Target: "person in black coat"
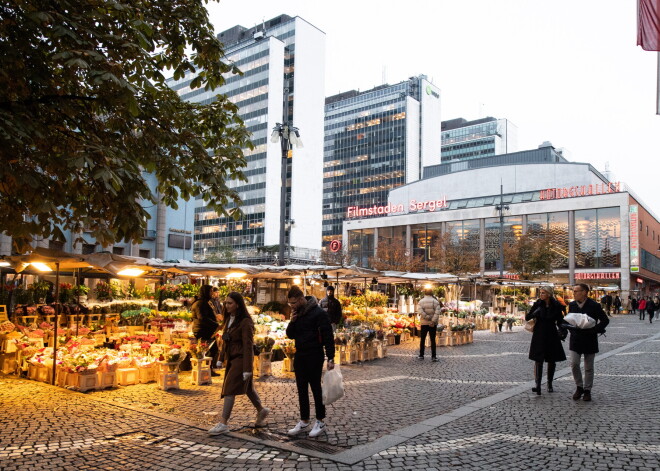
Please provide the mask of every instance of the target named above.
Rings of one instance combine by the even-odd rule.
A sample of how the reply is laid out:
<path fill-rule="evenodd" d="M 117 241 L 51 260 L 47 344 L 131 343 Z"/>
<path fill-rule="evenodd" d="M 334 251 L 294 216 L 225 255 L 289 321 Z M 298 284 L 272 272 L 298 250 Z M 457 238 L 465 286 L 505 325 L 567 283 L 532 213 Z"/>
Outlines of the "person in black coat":
<path fill-rule="evenodd" d="M 191 308 L 193 320 L 192 331 L 196 339 L 210 345 L 208 355 L 213 358 L 212 363 L 214 367 L 217 359 L 218 350 L 216 341 L 214 343 L 214 335 L 219 327 L 219 323 L 217 319 L 212 300 L 212 286 L 207 284 L 201 286 L 198 296 Z M 212 376 L 219 376 L 212 368 L 211 370 Z"/>
<path fill-rule="evenodd" d="M 306 429 L 310 424 L 310 414 L 309 387 L 312 391 L 317 421 L 309 435 L 313 438 L 327 431 L 324 421 L 326 411 L 322 398 L 321 380 L 324 362 L 324 349 L 327 357 L 327 370 L 334 370 L 334 362 L 335 350 L 334 337 L 328 315 L 324 310 L 319 307 L 314 296 L 304 296 L 302 291 L 297 286 L 293 286 L 289 291 L 287 296 L 289 305 L 293 311 L 292 317 L 286 331 L 287 337 L 295 340 L 295 349 L 294 368 L 300 408 L 300 420 L 296 426 L 288 431 L 288 435 L 294 436 Z"/>
<path fill-rule="evenodd" d="M 583 313 L 596 320 L 596 327 L 589 329 L 582 329 L 570 328 L 570 359 L 573 376 L 577 388 L 573 396 L 574 401 L 583 397 L 583 401 L 591 401 L 591 391 L 593 384 L 595 354 L 599 352 L 597 335 L 605 333 L 605 329 L 610 320 L 599 303 L 588 297 L 590 287 L 585 284 L 576 284 L 573 289 L 575 300 L 569 303 L 569 313 Z M 584 355 L 584 380 L 580 366 L 580 357 Z"/>
<path fill-rule="evenodd" d="M 657 303 L 658 299 L 650 296 L 648 300 L 647 301 L 646 307 L 646 311 L 648 314 L 650 323 L 652 323 L 655 311 L 658 307 Z"/>
<path fill-rule="evenodd" d="M 543 374 L 543 363 L 548 362 L 547 381 L 547 392 L 553 392 L 553 381 L 557 361 L 565 361 L 566 357 L 557 328 L 562 324 L 564 308 L 554 297 L 553 289 L 549 287 L 541 287 L 539 297 L 525 317 L 527 321 L 535 319 L 534 329 L 530 346 L 529 359 L 535 362 L 534 370 L 536 387 L 531 390 L 537 394 L 541 395 L 541 382 Z"/>

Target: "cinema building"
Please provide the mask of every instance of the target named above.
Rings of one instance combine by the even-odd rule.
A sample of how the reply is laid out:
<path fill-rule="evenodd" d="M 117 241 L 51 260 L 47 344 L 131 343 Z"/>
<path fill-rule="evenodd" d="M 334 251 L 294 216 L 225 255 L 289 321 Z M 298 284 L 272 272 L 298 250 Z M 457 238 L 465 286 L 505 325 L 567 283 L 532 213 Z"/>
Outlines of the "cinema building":
<path fill-rule="evenodd" d="M 583 282 L 599 287 L 620 290 L 625 297 L 631 292 L 640 295 L 660 291 L 660 224 L 656 215 L 622 182 L 610 181 L 588 163 L 569 162 L 550 144 L 537 149 L 459 162 L 450 162 L 424 168 L 423 179 L 390 191 L 387 205 L 348 208 L 343 226 L 343 239 L 353 262 L 368 266 L 380 242 L 399 244 L 423 259 L 427 271 L 432 271 L 433 260 L 438 256 L 437 240 L 442 233 L 450 233 L 455 240 L 465 240 L 480 256 L 480 273 L 485 276 L 499 277 L 500 231 L 509 244 L 526 232 L 545 239 L 554 252 L 553 273 L 544 276 L 545 280 L 561 285 Z M 507 273 L 505 258 L 504 276 L 516 277 Z M 499 205 L 503 208 L 503 219 L 501 223 Z"/>

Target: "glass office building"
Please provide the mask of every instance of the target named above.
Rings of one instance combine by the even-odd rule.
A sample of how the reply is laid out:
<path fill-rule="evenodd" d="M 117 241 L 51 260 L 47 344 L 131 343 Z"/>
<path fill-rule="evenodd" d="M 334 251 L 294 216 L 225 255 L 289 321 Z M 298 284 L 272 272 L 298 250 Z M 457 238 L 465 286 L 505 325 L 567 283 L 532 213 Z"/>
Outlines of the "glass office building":
<path fill-rule="evenodd" d="M 241 208 L 246 217 L 238 221 L 222 217 L 199 201 L 195 211 L 194 255 L 196 259 L 205 259 L 216 253 L 231 253 L 236 261 L 261 261 L 260 247 L 279 244 L 281 171 L 282 162 L 280 144 L 270 142 L 271 131 L 276 124 L 283 122 L 284 100 L 290 103 L 288 121 L 299 128 L 305 148 L 293 150 L 293 158 L 287 162 L 287 183 L 286 220 L 290 222 L 287 244 L 312 251 L 320 249 L 321 229 L 321 193 L 323 133 L 324 67 L 325 34 L 301 18 L 281 15 L 252 28 L 245 28 L 239 25 L 220 33 L 218 37 L 224 43 L 227 59 L 237 65 L 244 75 L 228 76 L 224 86 L 212 92 L 201 89 L 190 90 L 190 83 L 194 76 L 189 75 L 180 80 L 170 80 L 169 85 L 185 100 L 198 103 L 211 103 L 218 93 L 226 95 L 231 101 L 239 106 L 239 113 L 250 133 L 254 148 L 243 150 L 248 164 L 244 171 L 248 181 L 231 180 L 227 184 L 238 192 L 243 202 Z"/>
<path fill-rule="evenodd" d="M 444 121 L 441 126 L 442 156 L 442 162 L 472 159 L 477 159 L 483 157 L 511 153 L 517 151 L 517 127 L 507 120 L 489 117 L 471 121 L 460 118 Z"/>
<path fill-rule="evenodd" d="M 350 207 L 381 205 L 386 203 L 389 190 L 420 179 L 423 167 L 440 163 L 439 131 L 440 127 L 440 91 L 422 75 L 394 85 L 384 85 L 364 92 L 352 91 L 326 98 L 325 110 L 325 133 L 323 165 L 323 247 L 327 246 L 332 240 L 341 239 L 343 222 Z"/>
<path fill-rule="evenodd" d="M 585 282 L 591 285 L 620 290 L 624 296 L 656 293 L 660 288 L 660 259 L 657 254 L 660 243 L 660 223 L 658 217 L 623 183 L 610 181 L 589 164 L 568 162 L 553 147 L 547 147 L 472 161 L 470 167 L 455 168 L 452 162 L 425 169 L 426 178 L 390 191 L 387 204 L 391 211 L 379 217 L 359 217 L 360 212 L 344 223 L 344 235 L 352 262 L 367 266 L 376 254 L 380 243 L 397 240 L 398 245 L 423 262 L 426 271 L 434 271 L 440 248 L 438 241 L 442 234 L 448 234 L 455 240 L 463 240 L 471 251 L 479 254 L 479 275 L 495 277 L 501 275 L 515 277 L 508 269 L 506 256 L 500 268 L 500 237 L 511 244 L 524 234 L 544 240 L 552 250 L 552 272 L 543 279 L 561 285 Z M 501 223 L 497 208 L 499 204 L 506 206 Z M 443 205 L 429 203 L 442 200 Z"/>

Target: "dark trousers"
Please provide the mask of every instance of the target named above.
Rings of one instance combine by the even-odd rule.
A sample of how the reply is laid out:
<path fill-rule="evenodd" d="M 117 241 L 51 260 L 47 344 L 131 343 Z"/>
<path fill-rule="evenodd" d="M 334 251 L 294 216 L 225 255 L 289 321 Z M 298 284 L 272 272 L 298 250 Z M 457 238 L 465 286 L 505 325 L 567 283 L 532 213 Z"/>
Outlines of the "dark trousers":
<path fill-rule="evenodd" d="M 431 348 L 431 352 L 432 358 L 436 358 L 436 332 L 437 330 L 435 326 L 425 325 L 421 325 L 420 355 L 422 357 L 424 356 L 425 348 L 425 342 L 427 334 L 431 335 L 430 336 Z"/>
<path fill-rule="evenodd" d="M 322 398 L 322 390 L 321 381 L 324 359 L 323 354 L 311 353 L 313 354 L 297 354 L 294 358 L 294 368 L 299 401 L 300 413 L 300 419 L 307 422 L 310 418 L 309 386 L 312 390 L 317 420 L 324 420 L 326 411 Z"/>
<path fill-rule="evenodd" d="M 640 320 L 644 320 L 645 319 L 645 315 L 646 311 L 644 309 L 640 309 L 640 313 L 639 316 Z"/>

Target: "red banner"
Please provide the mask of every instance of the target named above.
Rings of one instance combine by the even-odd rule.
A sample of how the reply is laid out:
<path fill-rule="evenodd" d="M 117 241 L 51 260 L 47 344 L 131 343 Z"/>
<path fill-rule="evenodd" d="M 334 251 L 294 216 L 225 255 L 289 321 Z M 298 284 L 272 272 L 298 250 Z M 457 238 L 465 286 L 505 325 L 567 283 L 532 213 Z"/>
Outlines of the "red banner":
<path fill-rule="evenodd" d="M 639 0 L 638 7 L 638 35 L 637 44 L 647 51 L 660 51 L 660 0 Z"/>

